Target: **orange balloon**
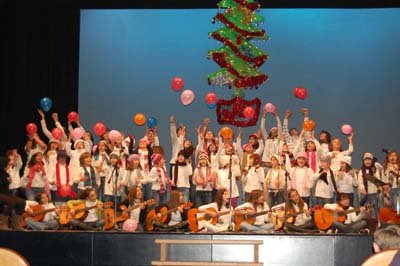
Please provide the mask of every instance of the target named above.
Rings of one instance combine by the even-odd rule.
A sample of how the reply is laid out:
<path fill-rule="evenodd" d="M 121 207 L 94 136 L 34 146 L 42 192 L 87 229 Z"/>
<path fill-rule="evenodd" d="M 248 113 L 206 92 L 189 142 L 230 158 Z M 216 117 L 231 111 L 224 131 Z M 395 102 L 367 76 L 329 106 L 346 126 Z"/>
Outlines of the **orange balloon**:
<path fill-rule="evenodd" d="M 233 132 L 231 128 L 229 127 L 224 127 L 222 128 L 221 128 L 220 132 L 220 136 L 221 136 L 226 139 L 230 139 L 233 138 Z"/>
<path fill-rule="evenodd" d="M 303 129 L 306 131 L 312 131 L 315 127 L 315 122 L 312 120 L 307 120 L 309 121 L 304 121 L 303 124 Z"/>
<path fill-rule="evenodd" d="M 134 117 L 134 123 L 140 126 L 145 124 L 146 120 L 145 114 L 144 116 L 142 113 L 137 113 Z"/>

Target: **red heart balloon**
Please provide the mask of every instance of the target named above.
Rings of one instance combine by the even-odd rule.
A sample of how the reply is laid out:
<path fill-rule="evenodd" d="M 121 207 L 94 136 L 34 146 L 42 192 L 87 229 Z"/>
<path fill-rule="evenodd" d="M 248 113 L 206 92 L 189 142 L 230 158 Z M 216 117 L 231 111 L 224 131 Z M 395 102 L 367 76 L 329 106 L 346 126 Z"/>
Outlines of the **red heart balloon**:
<path fill-rule="evenodd" d="M 294 93 L 295 97 L 303 100 L 306 98 L 308 93 L 306 88 L 302 87 L 297 87 L 294 89 Z"/>

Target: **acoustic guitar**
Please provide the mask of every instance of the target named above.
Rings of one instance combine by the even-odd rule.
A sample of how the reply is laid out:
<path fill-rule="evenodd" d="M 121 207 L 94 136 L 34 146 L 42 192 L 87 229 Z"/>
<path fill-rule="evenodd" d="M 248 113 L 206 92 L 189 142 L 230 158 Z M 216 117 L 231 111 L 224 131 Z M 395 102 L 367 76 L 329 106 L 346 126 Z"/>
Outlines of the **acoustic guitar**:
<path fill-rule="evenodd" d="M 186 209 L 190 209 L 193 205 L 193 203 L 189 202 L 188 202 L 178 206 L 180 207 L 173 208 L 169 210 L 168 209 L 167 207 L 163 207 L 157 212 L 153 209 L 147 214 L 145 223 L 145 227 L 147 231 L 153 231 L 154 229 L 154 222 L 163 223 L 167 222 L 168 216 L 168 215 L 176 211 L 181 207 L 186 210 Z"/>
<path fill-rule="evenodd" d="M 346 219 L 347 214 L 360 211 L 360 208 L 355 208 L 350 210 L 340 211 L 333 210 L 329 210 L 325 208 L 317 209 L 314 213 L 314 220 L 316 225 L 318 229 L 322 230 L 326 230 L 330 228 L 332 226 L 333 222 L 339 222 L 343 223 Z M 369 210 L 373 208 L 373 205 L 365 205 L 366 210 Z"/>
<path fill-rule="evenodd" d="M 69 211 L 68 207 L 67 206 L 63 206 L 55 208 L 45 209 L 44 208 L 42 205 L 38 204 L 38 205 L 28 207 L 32 210 L 32 213 L 25 212 L 23 215 L 21 220 L 20 221 L 20 225 L 22 228 L 26 227 L 25 221 L 27 218 L 31 218 L 38 222 L 44 221 L 43 220 L 46 213 L 51 212 L 58 210 L 63 211 Z"/>
<path fill-rule="evenodd" d="M 196 208 L 194 208 L 188 211 L 188 219 L 189 227 L 190 231 L 195 232 L 199 231 L 199 222 L 201 222 L 205 221 L 210 223 L 214 225 L 218 222 L 219 217 L 221 216 L 228 215 L 231 211 L 234 215 L 247 210 L 247 208 L 242 208 L 235 210 L 230 210 L 219 212 L 216 209 L 212 208 L 207 208 L 206 211 L 208 212 L 202 211 Z M 206 213 L 209 212 L 213 214 Z"/>
<path fill-rule="evenodd" d="M 83 221 L 85 220 L 90 210 L 99 208 L 99 209 L 103 208 L 103 203 L 99 203 L 95 205 L 90 207 L 86 207 L 86 202 L 83 202 L 75 206 L 70 210 L 66 211 L 61 211 L 59 218 L 59 221 L 61 225 L 69 224 L 73 219 Z M 72 215 L 71 211 L 74 211 L 74 215 Z"/>
<path fill-rule="evenodd" d="M 287 212 L 285 217 L 285 211 L 283 208 L 278 208 L 280 209 L 275 209 L 272 213 L 271 217 L 271 221 L 274 225 L 274 229 L 275 231 L 280 230 L 282 229 L 285 223 L 285 219 L 286 217 L 286 223 L 294 224 L 298 215 L 305 213 L 305 209 L 298 212 Z M 316 206 L 314 207 L 309 209 L 310 212 L 315 212 L 316 210 L 321 208 L 321 206 Z"/>
<path fill-rule="evenodd" d="M 123 222 L 129 218 L 130 212 L 131 211 L 138 208 L 143 204 L 146 206 L 152 205 L 156 204 L 154 199 L 151 199 L 135 205 L 128 207 L 124 205 L 119 206 L 119 207 L 122 211 L 121 215 L 117 215 L 115 218 L 115 213 L 114 208 L 105 208 L 104 213 L 104 217 L 105 221 L 104 230 L 109 230 L 113 228 L 116 221 L 116 223 Z"/>

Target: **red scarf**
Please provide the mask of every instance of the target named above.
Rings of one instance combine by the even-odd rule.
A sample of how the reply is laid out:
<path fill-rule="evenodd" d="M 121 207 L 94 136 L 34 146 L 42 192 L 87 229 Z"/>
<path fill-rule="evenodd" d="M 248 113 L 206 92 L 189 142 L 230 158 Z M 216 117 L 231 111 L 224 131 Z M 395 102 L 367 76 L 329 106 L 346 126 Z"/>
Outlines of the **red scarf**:
<path fill-rule="evenodd" d="M 36 172 L 41 172 L 42 178 L 46 176 L 46 174 L 43 163 L 42 162 L 38 162 L 38 163 L 34 165 L 29 168 L 29 173 L 28 175 L 29 179 L 28 183 L 26 187 L 27 189 L 31 189 L 32 183 L 34 178 L 36 174 Z"/>
<path fill-rule="evenodd" d="M 61 197 L 65 197 L 64 193 L 61 192 L 63 188 L 62 187 L 60 176 L 60 166 L 57 162 L 56 167 L 56 178 L 57 194 Z M 69 173 L 69 168 L 67 164 L 65 164 L 66 174 L 66 182 L 65 186 L 68 186 L 69 188 L 69 182 L 70 178 Z M 70 188 L 68 193 L 67 193 L 69 197 L 74 198 L 76 197 L 76 193 L 71 189 Z"/>
<path fill-rule="evenodd" d="M 314 151 L 307 151 L 306 153 L 307 157 L 307 161 L 310 167 L 314 172 L 314 174 L 317 170 L 317 162 L 316 153 L 318 152 Z"/>
<path fill-rule="evenodd" d="M 164 195 L 166 191 L 166 187 L 162 179 L 163 176 L 163 174 L 167 183 L 167 185 L 169 185 L 171 181 L 168 176 L 164 167 L 162 167 L 156 166 L 157 173 L 158 177 L 158 181 L 160 185 L 159 195 Z"/>

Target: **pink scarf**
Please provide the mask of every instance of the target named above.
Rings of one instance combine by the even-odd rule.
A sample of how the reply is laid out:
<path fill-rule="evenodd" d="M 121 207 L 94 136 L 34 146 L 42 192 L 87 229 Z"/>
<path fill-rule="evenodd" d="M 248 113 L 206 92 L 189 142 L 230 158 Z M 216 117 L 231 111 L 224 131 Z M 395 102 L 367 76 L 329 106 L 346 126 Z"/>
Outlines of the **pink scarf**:
<path fill-rule="evenodd" d="M 158 176 L 158 181 L 160 185 L 160 192 L 159 190 L 160 195 L 164 195 L 166 191 L 166 188 L 162 179 L 163 175 L 164 175 L 166 182 L 167 180 L 167 185 L 170 185 L 171 183 L 171 181 L 168 176 L 164 167 L 162 167 L 156 166 L 156 168 Z"/>
<path fill-rule="evenodd" d="M 307 157 L 307 161 L 310 166 L 310 167 L 315 173 L 317 170 L 317 164 L 316 151 L 307 151 L 306 153 Z"/>
<path fill-rule="evenodd" d="M 206 176 L 204 176 L 204 174 L 202 170 L 200 169 L 203 168 L 199 166 L 198 169 L 200 180 L 199 184 L 200 183 L 202 183 L 204 189 L 206 187 L 207 183 L 212 181 L 211 171 L 211 167 L 206 166 Z"/>

